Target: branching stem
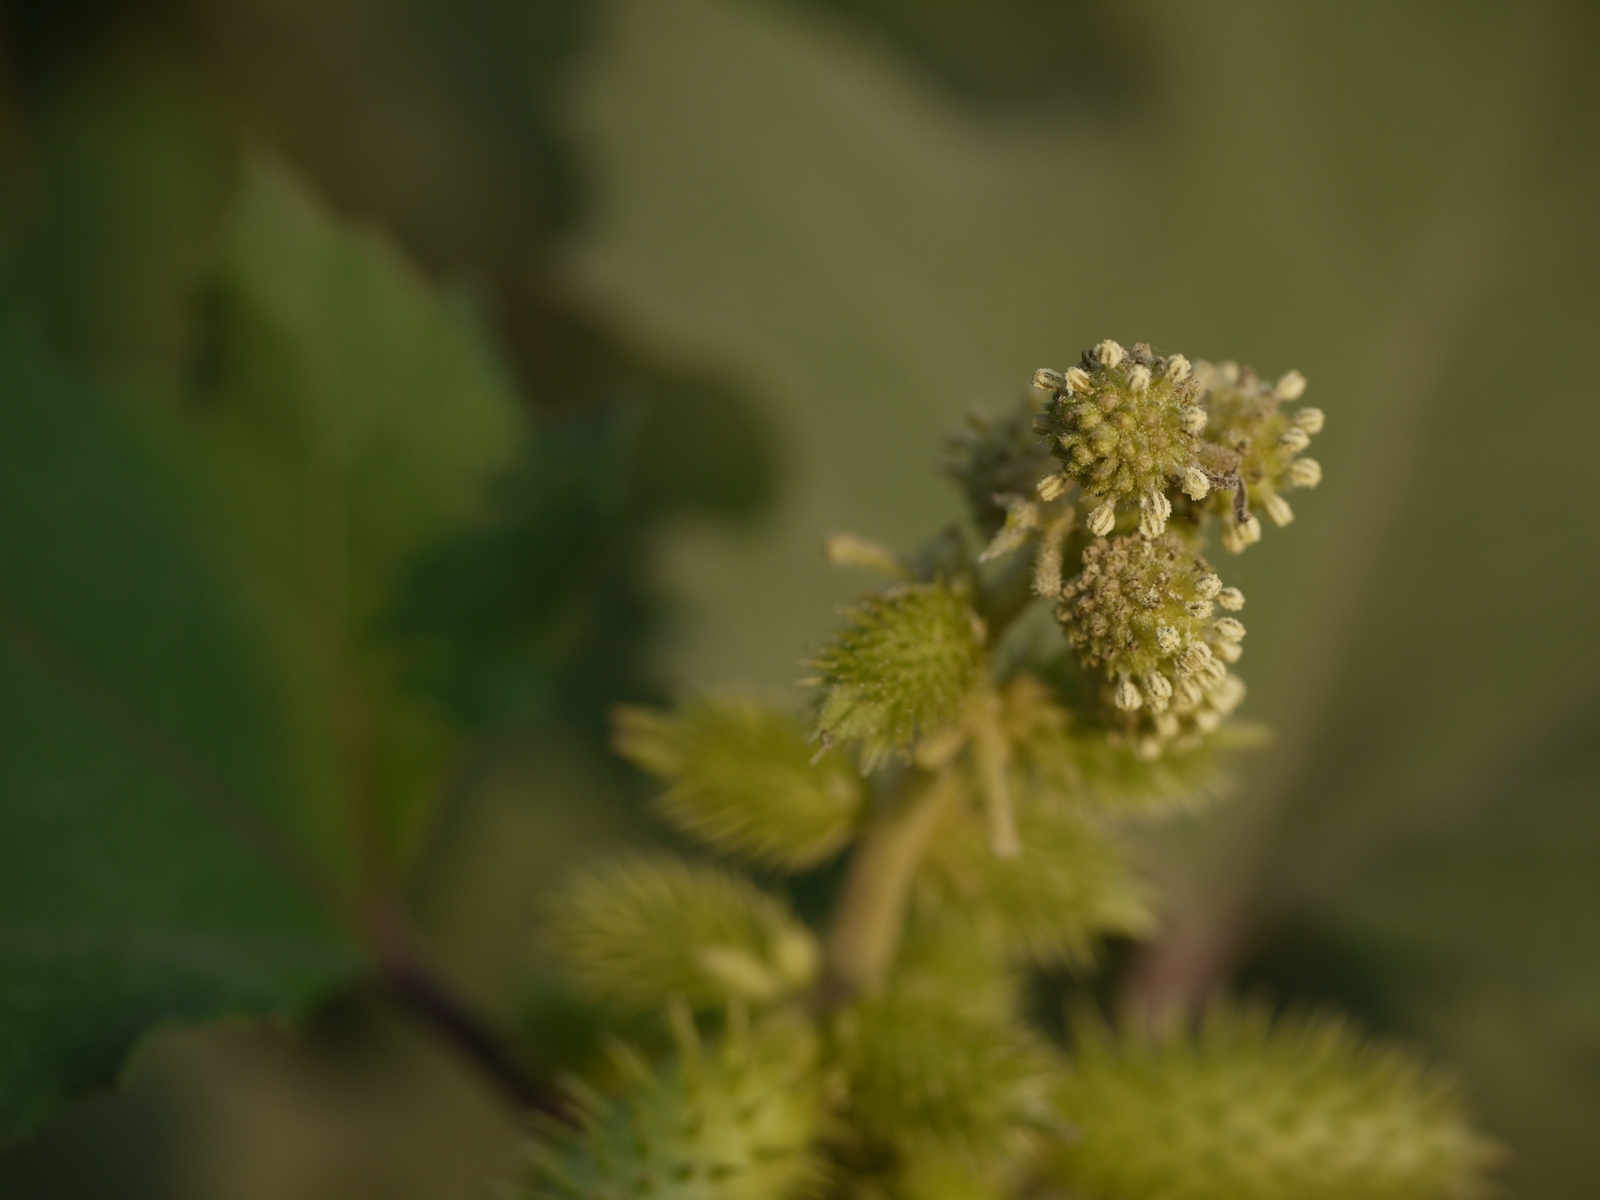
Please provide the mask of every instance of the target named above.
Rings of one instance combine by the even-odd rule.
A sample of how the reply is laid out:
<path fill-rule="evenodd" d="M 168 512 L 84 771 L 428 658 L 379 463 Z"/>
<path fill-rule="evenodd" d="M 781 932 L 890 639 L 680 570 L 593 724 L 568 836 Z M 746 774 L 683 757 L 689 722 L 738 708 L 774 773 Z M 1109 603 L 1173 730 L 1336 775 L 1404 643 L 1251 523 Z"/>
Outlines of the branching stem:
<path fill-rule="evenodd" d="M 403 919 L 390 912 L 373 919 L 372 931 L 381 982 L 409 1016 L 441 1038 L 491 1082 L 518 1110 L 563 1115 L 557 1094 L 524 1066 L 503 1036 L 433 971 Z"/>
<path fill-rule="evenodd" d="M 911 886 L 932 834 L 957 789 L 950 770 L 943 770 L 875 819 L 854 852 L 834 913 L 827 944 L 827 970 L 823 998 L 825 1005 L 836 1005 L 862 991 L 872 991 L 881 985 L 891 967 L 903 928 Z"/>

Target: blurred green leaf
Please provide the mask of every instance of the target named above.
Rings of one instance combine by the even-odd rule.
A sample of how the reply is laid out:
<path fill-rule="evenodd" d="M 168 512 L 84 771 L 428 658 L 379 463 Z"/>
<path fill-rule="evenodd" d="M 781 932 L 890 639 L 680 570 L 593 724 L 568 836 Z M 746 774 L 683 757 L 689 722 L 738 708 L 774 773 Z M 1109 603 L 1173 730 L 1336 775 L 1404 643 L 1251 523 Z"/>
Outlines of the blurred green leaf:
<path fill-rule="evenodd" d="M 384 874 L 417 848 L 449 749 L 451 730 L 440 711 L 403 688 L 405 652 L 387 635 L 397 595 L 424 554 L 485 514 L 490 481 L 507 467 L 525 437 L 511 390 L 468 314 L 447 310 L 393 249 L 375 237 L 343 231 L 282 171 L 258 162 L 247 168 L 238 200 L 224 223 L 212 349 L 214 375 L 196 401 L 175 412 L 171 432 L 194 469 L 196 493 L 220 561 L 260 625 L 295 719 L 305 833 L 338 869 Z M 347 861 L 352 826 L 364 863 Z M 348 817 L 329 830 L 319 823 L 328 811 Z"/>
<path fill-rule="evenodd" d="M 98 360 L 92 373 L 59 363 L 27 296 L 7 297 L 0 337 L 0 997 L 0 1139 L 17 1134 L 81 1091 L 110 1081 L 153 1029 L 232 1014 L 295 1013 L 350 977 L 361 960 L 348 924 L 397 884 L 426 826 L 452 744 L 449 722 L 404 685 L 406 650 L 392 635 L 394 598 L 422 555 L 479 516 L 489 485 L 524 439 L 512 393 L 468 314 L 450 311 L 387 245 L 341 228 L 278 169 L 250 165 L 219 236 L 206 376 L 185 396 L 134 362 Z"/>
<path fill-rule="evenodd" d="M 347 939 L 289 879 L 301 865 L 280 841 L 274 812 L 291 788 L 271 695 L 262 686 L 251 641 L 190 538 L 179 502 L 105 394 L 68 377 L 11 323 L 0 347 L 0 565 L 5 593 L 0 618 L 0 1070 L 0 1137 L 14 1136 L 84 1089 L 111 1080 L 150 1029 L 178 1021 L 299 1009 L 351 969 L 356 959 Z"/>

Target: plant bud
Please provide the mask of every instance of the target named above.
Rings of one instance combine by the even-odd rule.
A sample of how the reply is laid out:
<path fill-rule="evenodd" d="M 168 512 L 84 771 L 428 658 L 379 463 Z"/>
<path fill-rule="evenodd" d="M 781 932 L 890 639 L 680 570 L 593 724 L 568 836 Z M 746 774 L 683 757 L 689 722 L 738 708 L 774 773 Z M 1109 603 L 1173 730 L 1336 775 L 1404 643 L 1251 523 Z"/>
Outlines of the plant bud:
<path fill-rule="evenodd" d="M 1124 711 L 1132 711 L 1138 709 L 1144 700 L 1138 688 L 1127 676 L 1123 676 L 1118 682 L 1114 691 L 1114 702 L 1118 708 Z"/>
<path fill-rule="evenodd" d="M 1213 572 L 1202 577 L 1194 583 L 1196 595 L 1201 599 L 1208 600 L 1215 599 L 1223 589 L 1220 577 Z"/>
<path fill-rule="evenodd" d="M 1325 422 L 1325 414 L 1320 408 L 1308 407 L 1297 411 L 1291 419 L 1291 423 L 1310 435 L 1317 435 L 1323 430 Z"/>
<path fill-rule="evenodd" d="M 1180 476 L 1182 491 L 1192 499 L 1198 501 L 1204 499 L 1210 489 L 1210 482 L 1205 472 L 1197 467 L 1191 466 L 1184 468 Z"/>
<path fill-rule="evenodd" d="M 1198 620 L 1204 620 L 1212 615 L 1213 609 L 1211 602 L 1202 599 L 1186 602 L 1184 608 L 1188 614 Z"/>
<path fill-rule="evenodd" d="M 1122 346 L 1114 340 L 1106 339 L 1099 343 L 1095 348 L 1095 356 L 1102 365 L 1109 369 L 1117 367 L 1124 358 L 1125 352 Z"/>
<path fill-rule="evenodd" d="M 1167 378 L 1175 383 L 1181 383 L 1189 377 L 1191 370 L 1191 365 L 1185 356 L 1180 354 L 1169 357 L 1165 373 Z"/>
<path fill-rule="evenodd" d="M 1205 431 L 1208 421 L 1207 411 L 1196 405 L 1185 405 L 1180 411 L 1180 417 L 1182 428 L 1192 435 L 1198 436 Z"/>
<path fill-rule="evenodd" d="M 1153 699 L 1167 700 L 1171 698 L 1173 690 L 1170 682 L 1161 672 L 1151 672 L 1145 676 L 1145 690 Z"/>
<path fill-rule="evenodd" d="M 1158 647 L 1163 654 L 1170 654 L 1176 651 L 1181 641 L 1181 637 L 1177 630 L 1169 626 L 1159 626 L 1156 632 L 1156 639 Z"/>
<path fill-rule="evenodd" d="M 1068 391 L 1077 395 L 1092 389 L 1092 378 L 1080 367 L 1072 367 L 1064 374 L 1064 383 Z"/>
<path fill-rule="evenodd" d="M 1050 392 L 1057 392 L 1066 388 L 1066 379 L 1061 373 L 1051 369 L 1041 368 L 1035 372 L 1032 381 L 1033 386 L 1040 390 Z"/>
<path fill-rule="evenodd" d="M 1037 492 L 1043 501 L 1052 502 L 1065 493 L 1070 481 L 1064 474 L 1057 472 L 1046 476 L 1037 483 Z"/>
<path fill-rule="evenodd" d="M 1303 429 L 1298 426 L 1289 426 L 1278 439 L 1281 446 L 1293 453 L 1298 453 L 1306 449 L 1310 443 L 1310 435 Z"/>
<path fill-rule="evenodd" d="M 1213 628 L 1219 637 L 1227 641 L 1238 641 L 1245 636 L 1246 630 L 1242 623 L 1233 617 L 1221 617 L 1215 621 Z"/>
<path fill-rule="evenodd" d="M 1147 492 L 1140 497 L 1140 532 L 1147 538 L 1157 538 L 1165 532 L 1166 523 L 1171 513 L 1171 503 L 1162 492 Z"/>
<path fill-rule="evenodd" d="M 1201 673 L 1212 661 L 1212 651 L 1204 642 L 1193 642 L 1182 651 L 1177 660 L 1179 669 L 1189 675 Z"/>
<path fill-rule="evenodd" d="M 1292 402 L 1300 398 L 1307 386 L 1307 382 L 1304 376 L 1297 370 L 1291 370 L 1278 380 L 1275 390 L 1281 399 Z"/>
<path fill-rule="evenodd" d="M 1091 533 L 1098 537 L 1103 537 L 1109 534 L 1115 526 L 1115 509 L 1113 504 L 1109 502 L 1103 502 L 1092 511 L 1087 521 L 1087 527 Z"/>
<path fill-rule="evenodd" d="M 1232 611 L 1237 611 L 1243 608 L 1245 598 L 1241 590 L 1235 587 L 1226 587 L 1217 592 L 1215 598 L 1218 605 L 1225 609 Z"/>
<path fill-rule="evenodd" d="M 1142 393 L 1148 389 L 1151 381 L 1151 373 L 1148 368 L 1142 365 L 1137 365 L 1128 372 L 1127 379 L 1127 385 L 1130 391 L 1136 394 Z"/>
<path fill-rule="evenodd" d="M 1317 460 L 1302 457 L 1294 460 L 1288 465 L 1285 478 L 1293 486 L 1299 488 L 1315 488 L 1322 480 L 1322 470 Z"/>
<path fill-rule="evenodd" d="M 1216 648 L 1216 653 L 1225 663 L 1236 663 L 1242 655 L 1242 648 L 1238 642 L 1228 641 L 1220 641 Z"/>
<path fill-rule="evenodd" d="M 1262 507 L 1271 521 L 1280 528 L 1294 521 L 1294 513 L 1288 502 L 1280 495 L 1274 493 L 1265 497 L 1262 503 Z"/>
<path fill-rule="evenodd" d="M 1236 676 L 1230 674 L 1213 691 L 1210 697 L 1210 705 L 1224 715 L 1228 715 L 1236 709 L 1243 700 L 1247 692 L 1246 685 Z"/>

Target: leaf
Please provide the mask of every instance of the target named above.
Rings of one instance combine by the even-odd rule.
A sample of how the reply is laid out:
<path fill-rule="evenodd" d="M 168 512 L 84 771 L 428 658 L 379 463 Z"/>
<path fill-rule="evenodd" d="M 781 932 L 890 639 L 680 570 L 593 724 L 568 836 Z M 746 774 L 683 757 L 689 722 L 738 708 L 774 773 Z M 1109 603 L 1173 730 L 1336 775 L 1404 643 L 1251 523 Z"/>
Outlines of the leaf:
<path fill-rule="evenodd" d="M 115 344 L 96 346 L 91 371 L 63 366 L 37 337 L 31 297 L 1 297 L 0 352 L 0 1138 L 15 1136 L 70 1098 L 114 1079 L 141 1042 L 163 1026 L 240 1014 L 295 1014 L 350 979 L 363 960 L 347 921 L 399 885 L 408 859 L 420 845 L 452 745 L 453 728 L 407 680 L 408 645 L 394 636 L 390 611 L 419 558 L 478 517 L 488 485 L 522 440 L 514 398 L 468 315 L 447 309 L 388 246 L 342 229 L 278 170 L 249 166 L 218 238 L 206 363 L 189 396 L 173 391 L 176 373 L 117 358 Z"/>
<path fill-rule="evenodd" d="M 292 880 L 315 872 L 283 838 L 279 817 L 293 786 L 270 689 L 264 688 L 249 635 L 188 537 L 179 501 L 105 395 L 66 376 L 11 322 L 0 343 L 0 808 L 0 1140 L 16 1136 L 70 1097 L 113 1078 L 150 1029 L 179 1021 L 300 1009 L 352 970 L 357 960 L 349 940 Z"/>
<path fill-rule="evenodd" d="M 509 466 L 525 435 L 511 391 L 483 338 L 465 313 L 446 309 L 393 249 L 375 237 L 340 229 L 283 171 L 259 161 L 250 165 L 223 231 L 216 340 L 217 374 L 198 410 L 184 413 L 177 434 L 197 468 L 197 497 L 213 530 L 214 548 L 272 640 L 271 654 L 296 713 L 310 817 L 332 811 L 352 820 L 371 871 L 392 870 L 416 851 L 448 752 L 450 729 L 435 707 L 403 689 L 406 649 L 387 636 L 398 593 L 423 553 L 486 513 L 489 481 Z M 342 825 L 332 841 L 318 830 L 319 849 L 348 872 L 356 868 L 338 846 Z"/>

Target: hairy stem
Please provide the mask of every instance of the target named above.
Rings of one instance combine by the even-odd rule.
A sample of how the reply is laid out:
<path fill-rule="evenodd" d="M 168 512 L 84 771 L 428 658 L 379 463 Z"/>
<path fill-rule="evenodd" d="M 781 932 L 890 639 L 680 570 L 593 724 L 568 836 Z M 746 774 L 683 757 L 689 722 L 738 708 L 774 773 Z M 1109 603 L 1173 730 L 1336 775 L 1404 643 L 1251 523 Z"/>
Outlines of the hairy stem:
<path fill-rule="evenodd" d="M 932 834 L 956 789 L 951 773 L 944 770 L 874 820 L 855 851 L 833 915 L 827 943 L 827 972 L 824 988 L 824 1003 L 837 1004 L 862 991 L 872 991 L 882 984 L 892 964 L 904 923 L 911 886 Z"/>

